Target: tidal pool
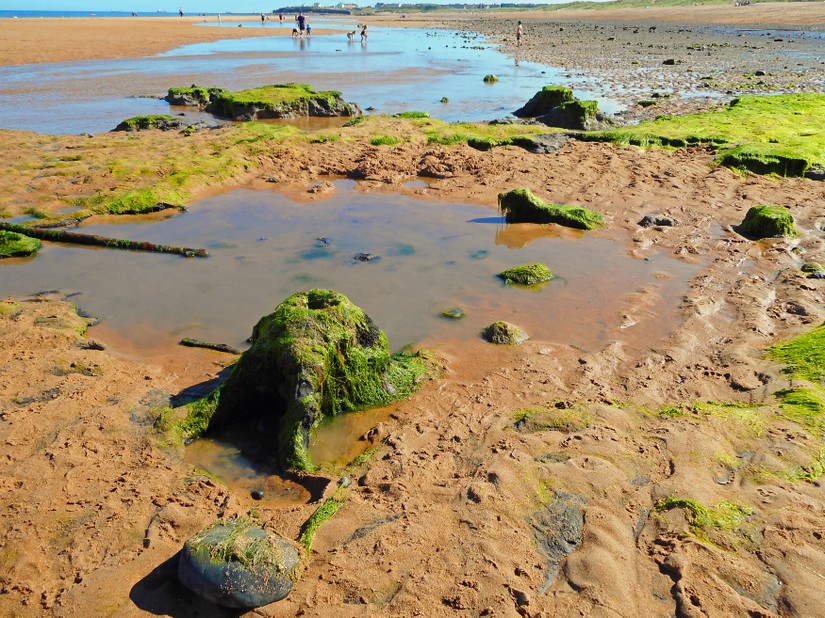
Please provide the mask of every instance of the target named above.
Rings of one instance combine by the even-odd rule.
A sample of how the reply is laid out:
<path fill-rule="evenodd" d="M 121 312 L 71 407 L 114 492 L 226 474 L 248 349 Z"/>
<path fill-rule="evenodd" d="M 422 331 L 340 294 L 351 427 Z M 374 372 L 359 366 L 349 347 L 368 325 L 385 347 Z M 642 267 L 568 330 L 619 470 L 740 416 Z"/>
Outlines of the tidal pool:
<path fill-rule="evenodd" d="M 56 289 L 70 295 L 81 309 L 102 320 L 97 332 L 113 333 L 136 354 L 174 347 L 185 336 L 245 348 L 254 323 L 292 293 L 313 288 L 330 288 L 348 295 L 386 332 L 394 351 L 409 345 L 461 348 L 462 342 L 479 341 L 480 331 L 495 320 L 508 320 L 521 326 L 536 340 L 575 346 L 585 351 L 598 351 L 615 338 L 624 340 L 631 349 L 645 349 L 664 338 L 678 319 L 677 307 L 690 277 L 699 267 L 662 254 L 643 261 L 627 255 L 625 243 L 551 225 L 506 224 L 495 208 L 461 203 L 434 202 L 393 194 L 362 193 L 353 181 L 336 181 L 333 196 L 319 201 L 296 201 L 278 193 L 239 189 L 196 202 L 184 214 L 88 220 L 79 231 L 158 243 L 208 248 L 211 257 L 202 259 L 45 243 L 38 257 L 0 262 L 0 277 L 4 294 L 18 296 Z M 203 441 L 190 447 L 189 460 L 242 489 L 263 488 L 271 500 L 302 501 L 307 491 L 278 479 L 266 465 L 248 459 L 242 435 L 228 442 Z M 312 455 L 317 462 L 340 460 L 358 437 L 387 412 L 350 415 L 322 430 Z M 507 286 L 495 275 L 508 267 L 535 262 L 547 263 L 557 278 L 533 290 Z M 647 296 L 637 325 L 627 315 L 640 292 Z M 461 307 L 467 316 L 459 320 L 443 318 L 440 311 Z M 368 262 L 354 259 L 360 253 L 376 256 Z"/>
<path fill-rule="evenodd" d="M 189 118 L 214 123 L 213 117 L 171 107 L 161 99 L 170 87 L 191 85 L 218 86 L 234 90 L 279 83 L 309 83 L 319 90 L 340 90 L 346 100 L 387 115 L 415 109 L 449 121 L 478 121 L 504 117 L 519 107 L 545 85 L 565 83 L 564 70 L 533 63 L 513 61 L 477 34 L 451 31 L 376 27 L 370 34 L 369 43 L 348 42 L 344 32 L 301 39 L 284 36 L 242 38 L 187 45 L 154 57 L 0 67 L 0 128 L 26 130 L 56 134 L 109 132 L 122 120 L 137 115 L 185 113 Z M 595 89 L 575 92 L 578 97 L 599 100 L 601 110 L 611 113 L 620 109 L 616 102 L 600 96 Z M 499 77 L 498 84 L 484 84 L 483 76 L 493 73 Z M 316 28 L 326 27 L 322 20 L 312 20 Z M 449 104 L 439 102 L 447 96 Z M 266 27 L 278 29 L 277 23 Z"/>

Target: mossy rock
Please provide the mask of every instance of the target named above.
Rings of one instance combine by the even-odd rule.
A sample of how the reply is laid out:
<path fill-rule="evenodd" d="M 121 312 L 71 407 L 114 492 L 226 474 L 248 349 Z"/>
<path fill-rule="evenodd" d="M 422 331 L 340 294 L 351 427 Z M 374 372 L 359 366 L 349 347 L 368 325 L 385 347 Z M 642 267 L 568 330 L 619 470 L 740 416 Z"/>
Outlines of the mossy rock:
<path fill-rule="evenodd" d="M 40 240 L 14 232 L 6 231 L 0 231 L 0 259 L 14 257 L 25 257 L 35 254 L 40 248 L 42 244 Z"/>
<path fill-rule="evenodd" d="M 498 82 L 499 80 L 498 76 L 493 74 L 487 74 L 489 75 L 485 75 L 483 79 L 484 83 L 491 84 Z"/>
<path fill-rule="evenodd" d="M 530 286 L 551 280 L 553 277 L 553 273 L 546 265 L 538 263 L 533 263 L 514 267 L 506 270 L 496 275 L 509 285 L 517 285 Z"/>
<path fill-rule="evenodd" d="M 772 205 L 761 205 L 750 208 L 737 231 L 747 237 L 756 239 L 776 237 L 793 237 L 798 236 L 794 223 L 793 215 L 784 207 Z"/>
<path fill-rule="evenodd" d="M 482 335 L 488 342 L 500 345 L 519 345 L 530 338 L 522 329 L 514 325 L 504 321 L 497 321 L 483 330 Z"/>
<path fill-rule="evenodd" d="M 282 599 L 288 595 L 294 584 L 300 559 L 298 552 L 287 542 L 273 533 L 264 530 L 250 521 L 242 518 L 237 518 L 224 522 L 218 522 L 200 532 L 186 542 L 180 556 L 178 575 L 180 582 L 191 591 L 213 603 L 230 608 L 250 609 L 262 606 Z"/>
<path fill-rule="evenodd" d="M 176 130 L 188 126 L 189 123 L 168 115 L 149 115 L 147 116 L 137 116 L 124 120 L 117 125 L 113 131 L 117 132 L 126 131 L 131 132 L 135 131 L 156 129 L 159 130 Z"/>
<path fill-rule="evenodd" d="M 555 127 L 578 130 L 591 130 L 596 128 L 598 119 L 598 105 L 596 101 L 590 100 L 584 101 L 576 99 L 571 101 L 566 101 L 546 114 L 537 117 L 537 120 L 548 126 Z"/>
<path fill-rule="evenodd" d="M 208 112 L 236 120 L 244 121 L 273 118 L 356 116 L 361 114 L 361 110 L 354 103 L 345 103 L 339 91 L 315 91 L 310 84 L 281 84 L 234 92 L 219 90 L 210 94 L 210 100 L 206 108 Z"/>
<path fill-rule="evenodd" d="M 519 188 L 498 195 L 499 209 L 504 213 L 508 223 L 537 223 L 541 224 L 552 223 L 577 229 L 590 230 L 603 225 L 603 220 L 600 213 L 581 207 L 565 205 L 547 204 L 534 195 L 529 189 Z"/>
<path fill-rule="evenodd" d="M 524 106 L 512 113 L 517 117 L 524 118 L 533 118 L 545 115 L 567 102 L 576 100 L 571 89 L 563 86 L 545 86 L 542 90 L 536 93 Z"/>
<path fill-rule="evenodd" d="M 386 336 L 363 311 L 342 294 L 333 291 L 318 289 L 294 294 L 278 305 L 274 312 L 262 318 L 253 329 L 252 347 L 242 355 L 220 391 L 218 403 L 209 423 L 209 430 L 255 415 L 276 422 L 278 434 L 274 448 L 283 467 L 307 470 L 313 467 L 308 452 L 311 434 L 324 417 L 371 406 L 384 404 L 412 393 L 426 372 L 426 362 L 420 355 L 390 354 Z"/>
<path fill-rule="evenodd" d="M 223 88 L 213 88 L 199 87 L 194 85 L 187 88 L 170 88 L 164 98 L 169 103 L 173 105 L 204 107 L 210 103 L 213 97 L 220 93 L 226 92 Z"/>
<path fill-rule="evenodd" d="M 812 273 L 821 272 L 825 271 L 825 267 L 823 267 L 820 263 L 814 262 L 806 262 L 801 266 L 800 270 L 805 273 Z"/>

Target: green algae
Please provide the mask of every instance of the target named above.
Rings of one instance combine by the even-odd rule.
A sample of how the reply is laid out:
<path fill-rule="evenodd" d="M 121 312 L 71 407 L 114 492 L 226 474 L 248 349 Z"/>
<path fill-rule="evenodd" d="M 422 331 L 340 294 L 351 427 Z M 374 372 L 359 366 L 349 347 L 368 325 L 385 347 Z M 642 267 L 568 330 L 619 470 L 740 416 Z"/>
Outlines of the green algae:
<path fill-rule="evenodd" d="M 543 126 L 512 124 L 494 124 L 461 122 L 451 123 L 433 119 L 422 129 L 427 138 L 428 143 L 447 146 L 463 144 L 467 144 L 479 150 L 488 150 L 494 147 L 514 145 L 519 146 L 528 146 L 535 136 L 555 131 L 553 129 Z"/>
<path fill-rule="evenodd" d="M 292 84 L 279 84 L 238 91 L 228 91 L 222 90 L 212 93 L 207 111 L 232 118 L 237 118 L 253 116 L 258 117 L 289 117 L 299 115 L 318 115 L 329 116 L 334 115 L 353 116 L 358 110 L 341 99 L 341 91 L 317 91 L 309 84 L 290 83 Z"/>
<path fill-rule="evenodd" d="M 16 232 L 0 230 L 0 259 L 14 257 L 25 257 L 35 254 L 40 248 L 42 243 L 37 239 Z"/>
<path fill-rule="evenodd" d="M 373 137 L 370 141 L 371 145 L 376 146 L 393 146 L 399 144 L 404 140 L 393 136 L 385 135 L 378 135 Z"/>
<path fill-rule="evenodd" d="M 121 122 L 117 127 L 121 130 L 131 131 L 146 130 L 165 127 L 177 122 L 177 119 L 169 115 L 143 115 L 129 118 Z"/>
<path fill-rule="evenodd" d="M 483 81 L 484 83 L 491 84 L 498 82 L 499 80 L 498 76 L 493 74 L 489 74 L 484 76 Z"/>
<path fill-rule="evenodd" d="M 794 218 L 790 211 L 784 207 L 772 205 L 758 205 L 750 208 L 737 230 L 745 236 L 756 239 L 778 237 L 794 237 L 798 236 L 794 223 Z"/>
<path fill-rule="evenodd" d="M 551 280 L 553 277 L 553 273 L 546 265 L 538 263 L 521 265 L 506 270 L 496 275 L 509 285 L 515 285 L 530 286 Z"/>
<path fill-rule="evenodd" d="M 298 542 L 305 548 L 308 553 L 312 552 L 312 545 L 316 534 L 319 528 L 327 521 L 333 517 L 344 504 L 348 493 L 348 484 L 340 484 L 333 494 L 333 495 L 326 499 L 302 526 Z"/>
<path fill-rule="evenodd" d="M 307 470 L 314 468 L 308 450 L 311 434 L 324 417 L 386 403 L 411 395 L 427 372 L 428 363 L 424 355 L 401 353 L 390 355 L 386 336 L 359 307 L 337 292 L 319 289 L 294 294 L 280 303 L 273 313 L 263 317 L 253 329 L 252 347 L 243 354 L 220 391 L 217 406 L 209 424 L 210 430 L 251 414 L 270 416 L 278 425 L 277 451 L 280 462 L 286 467 Z"/>
<path fill-rule="evenodd" d="M 728 167 L 763 174 L 775 174 L 783 176 L 799 176 L 812 168 L 825 166 L 825 132 L 820 121 L 825 115 L 825 95 L 817 93 L 796 94 L 738 97 L 721 110 L 677 117 L 661 116 L 651 121 L 644 121 L 635 126 L 587 134 L 582 138 L 646 147 L 683 147 L 696 144 L 710 145 L 717 153 L 719 163 Z"/>
<path fill-rule="evenodd" d="M 798 389 L 784 389 L 774 393 L 781 403 L 782 412 L 785 417 L 803 426 L 811 432 L 817 435 L 825 435 L 825 389 L 800 388 Z"/>
<path fill-rule="evenodd" d="M 406 111 L 394 115 L 395 117 L 400 118 L 413 119 L 430 118 L 430 114 L 426 112 L 418 111 Z"/>
<path fill-rule="evenodd" d="M 708 507 L 693 499 L 672 497 L 672 496 L 657 502 L 654 506 L 654 511 L 659 513 L 676 508 L 682 509 L 685 513 L 691 532 L 698 538 L 706 541 L 715 542 L 716 533 L 725 533 L 740 532 L 747 519 L 754 513 L 751 508 L 728 501 L 720 501 L 715 508 Z"/>
<path fill-rule="evenodd" d="M 534 195 L 529 189 L 520 188 L 499 194 L 498 199 L 499 207 L 506 217 L 507 223 L 555 223 L 563 226 L 577 229 L 590 230 L 604 225 L 603 219 L 600 213 L 582 207 L 556 204 L 547 204 Z"/>
<path fill-rule="evenodd" d="M 825 375 L 825 323 L 809 332 L 805 333 L 786 342 L 772 346 L 768 351 L 768 357 L 784 364 L 783 373 L 794 379 L 802 379 L 814 384 L 821 384 Z"/>
<path fill-rule="evenodd" d="M 581 431 L 589 427 L 592 422 L 591 416 L 587 409 L 581 406 L 576 407 L 561 405 L 557 407 L 535 407 L 519 409 L 513 413 L 515 429 L 528 433 L 543 431 L 557 431 L 565 433 L 571 433 Z"/>

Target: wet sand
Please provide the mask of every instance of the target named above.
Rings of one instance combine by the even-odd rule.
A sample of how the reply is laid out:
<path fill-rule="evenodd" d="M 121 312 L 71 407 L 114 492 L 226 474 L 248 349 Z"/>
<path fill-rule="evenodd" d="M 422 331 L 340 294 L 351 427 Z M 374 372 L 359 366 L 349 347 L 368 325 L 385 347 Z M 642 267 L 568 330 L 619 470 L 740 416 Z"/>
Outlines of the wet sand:
<path fill-rule="evenodd" d="M 802 481 L 797 473 L 821 456 L 821 437 L 780 413 L 772 393 L 790 384 L 764 348 L 825 321 L 825 286 L 799 273 L 801 261 L 825 261 L 825 186 L 818 181 L 743 176 L 713 165 L 713 155 L 702 148 L 666 152 L 571 141 L 554 154 L 534 155 L 513 147 L 484 151 L 411 142 L 387 149 L 369 145 L 369 130 L 391 135 L 402 130 L 388 119 L 381 127 L 353 128 L 352 140 L 313 144 L 297 141 L 258 162 L 234 184 L 273 190 L 267 179 L 277 174 L 280 189 L 311 202 L 323 198 L 311 190 L 319 178 L 357 178 L 360 192 L 408 191 L 426 199 L 494 205 L 497 192 L 526 185 L 548 201 L 586 205 L 603 212 L 608 225 L 594 234 L 623 244 L 639 260 L 661 253 L 703 264 L 681 299 L 678 324 L 653 349 L 633 350 L 633 326 L 586 352 L 559 338 L 534 339 L 514 349 L 493 348 L 483 342 L 431 342 L 444 370 L 410 400 L 397 403 L 364 441 L 384 440 L 374 460 L 327 476 L 332 485 L 341 472 L 356 481 L 344 507 L 321 529 L 300 581 L 287 599 L 249 613 L 260 616 L 466 616 L 823 616 L 822 523 L 825 511 L 820 480 Z M 198 600 L 176 583 L 174 557 L 185 540 L 217 517 L 247 512 L 257 504 L 185 463 L 183 449 L 159 442 L 151 426 L 170 396 L 219 375 L 227 356 L 190 348 L 132 358 L 113 334 L 105 351 L 88 342 L 107 332 L 84 329 L 69 300 L 56 294 L 0 304 L 0 491 L 0 615 L 235 616 Z M 60 137 L 4 132 L 3 157 L 16 163 L 0 175 L 6 213 L 57 202 L 56 196 L 108 188 L 116 179 L 94 173 L 116 147 L 111 136 Z M 791 206 L 802 235 L 797 239 L 750 242 L 732 231 L 749 207 L 763 202 Z M 712 527 L 697 535 L 684 509 L 653 510 L 666 497 L 692 499 L 714 508 L 732 502 L 752 512 L 731 528 Z M 293 540 L 316 504 L 259 509 L 265 525 Z M 643 326 L 656 310 L 655 290 L 629 289 L 615 323 Z M 147 131 L 139 139 L 149 153 L 181 146 L 169 135 Z M 71 174 L 47 172 L 56 154 L 82 153 Z M 553 424 L 515 425 L 519 410 L 542 408 Z M 674 218 L 675 227 L 642 228 L 637 221 L 652 212 Z M 691 408 L 696 401 L 765 404 L 758 407 Z M 195 133 L 185 144 L 196 151 L 210 146 L 208 134 Z M 427 186 L 405 187 L 415 179 L 426 179 Z"/>

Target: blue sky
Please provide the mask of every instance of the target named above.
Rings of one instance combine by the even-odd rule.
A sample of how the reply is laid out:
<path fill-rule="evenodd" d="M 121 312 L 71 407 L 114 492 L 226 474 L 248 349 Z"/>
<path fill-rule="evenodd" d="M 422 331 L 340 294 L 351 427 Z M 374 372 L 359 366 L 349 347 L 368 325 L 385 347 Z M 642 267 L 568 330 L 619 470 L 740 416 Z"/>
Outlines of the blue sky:
<path fill-rule="evenodd" d="M 146 12 L 163 11 L 174 13 L 181 7 L 188 14 L 211 13 L 219 12 L 252 13 L 269 12 L 282 6 L 305 4 L 312 5 L 316 0 L 187 0 L 156 0 L 152 2 L 140 0 L 35 0 L 28 2 L 24 0 L 1 0 L 0 10 L 71 11 L 93 11 L 101 14 L 111 10 L 118 11 L 137 11 Z M 345 0 L 363 6 L 374 5 L 376 1 L 388 2 L 393 0 Z M 439 4 L 446 4 L 460 0 L 419 0 Z M 547 0 L 503 0 L 530 3 L 547 3 Z M 331 6 L 342 0 L 324 0 L 319 3 L 324 6 Z"/>

